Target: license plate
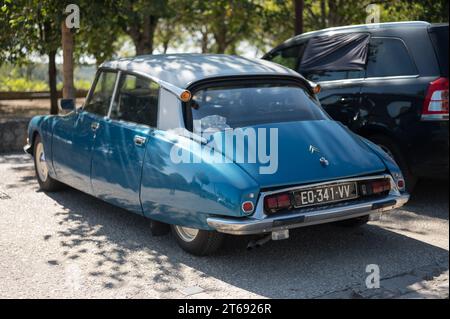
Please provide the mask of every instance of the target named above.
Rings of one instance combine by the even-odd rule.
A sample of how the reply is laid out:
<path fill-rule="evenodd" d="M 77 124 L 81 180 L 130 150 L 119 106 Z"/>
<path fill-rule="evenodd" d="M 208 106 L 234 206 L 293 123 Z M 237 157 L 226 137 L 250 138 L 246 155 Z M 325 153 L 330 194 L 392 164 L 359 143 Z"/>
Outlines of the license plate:
<path fill-rule="evenodd" d="M 295 204 L 297 208 L 329 203 L 348 200 L 353 199 L 358 197 L 358 194 L 356 182 L 350 183 L 344 183 L 328 185 L 325 185 L 307 189 L 294 191 L 293 193 Z"/>

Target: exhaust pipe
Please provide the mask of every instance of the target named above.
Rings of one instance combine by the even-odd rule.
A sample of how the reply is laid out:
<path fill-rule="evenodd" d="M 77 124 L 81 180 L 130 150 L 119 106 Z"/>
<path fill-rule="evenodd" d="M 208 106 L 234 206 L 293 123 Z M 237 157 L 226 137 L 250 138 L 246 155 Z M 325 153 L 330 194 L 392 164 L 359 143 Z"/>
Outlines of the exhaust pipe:
<path fill-rule="evenodd" d="M 272 238 L 271 234 L 270 234 L 256 240 L 252 240 L 248 243 L 247 248 L 247 250 L 251 250 L 254 248 L 258 248 L 260 247 L 271 240 Z"/>
<path fill-rule="evenodd" d="M 269 234 L 258 239 L 250 241 L 247 246 L 247 250 L 251 250 L 251 249 L 260 247 L 271 240 L 281 240 L 289 238 L 289 230 L 287 229 L 281 229 L 283 230 L 279 230 L 273 231 Z"/>

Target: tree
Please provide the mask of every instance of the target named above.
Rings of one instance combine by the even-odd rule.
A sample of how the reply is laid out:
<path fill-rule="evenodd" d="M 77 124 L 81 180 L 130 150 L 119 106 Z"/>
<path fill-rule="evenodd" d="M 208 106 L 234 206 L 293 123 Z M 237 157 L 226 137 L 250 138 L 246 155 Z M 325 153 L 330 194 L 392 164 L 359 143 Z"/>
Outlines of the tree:
<path fill-rule="evenodd" d="M 20 62 L 28 54 L 32 52 L 38 52 L 39 54 L 48 56 L 48 79 L 49 83 L 51 104 L 50 109 L 51 114 L 58 114 L 56 78 L 57 72 L 55 59 L 60 43 L 60 26 L 62 14 L 61 5 L 60 1 L 54 0 L 17 0 L 13 1 L 9 0 L 4 0 L 1 5 L 3 26 L 8 32 L 3 34 L 1 42 L 7 43 L 8 52 L 7 57 L 10 62 Z"/>
<path fill-rule="evenodd" d="M 180 1 L 179 7 L 184 13 L 184 18 L 182 23 L 193 33 L 201 34 L 200 39 L 202 52 L 209 51 L 217 53 L 235 53 L 236 46 L 241 41 L 252 37 L 255 23 L 261 12 L 261 1 L 253 0 L 212 0 L 206 1 L 198 0 Z M 214 44 L 207 48 L 210 37 L 214 40 Z"/>
<path fill-rule="evenodd" d="M 119 17 L 115 14 L 116 10 L 113 2 L 106 0 L 100 0 L 92 1 L 87 0 L 83 1 L 79 1 L 79 5 L 81 14 L 81 25 L 76 35 L 77 41 L 75 49 L 75 56 L 79 62 L 87 55 L 95 57 L 97 66 L 106 60 L 111 58 L 114 54 L 119 49 L 118 45 L 119 39 L 124 33 L 119 23 Z"/>
<path fill-rule="evenodd" d="M 170 43 L 174 47 L 180 45 L 184 40 L 183 36 L 184 32 L 182 23 L 181 22 L 183 18 L 184 12 L 180 10 L 178 6 L 179 0 L 170 0 L 168 3 L 166 12 L 165 17 L 159 19 L 158 25 L 155 31 L 155 36 L 154 40 L 155 46 L 161 46 L 163 54 L 167 53 Z"/>
<path fill-rule="evenodd" d="M 158 24 L 159 19 L 167 15 L 167 0 L 156 0 L 152 1 L 138 0 L 116 0 L 113 5 L 114 11 L 114 15 L 116 15 L 118 24 L 126 34 L 130 36 L 135 46 L 137 55 L 150 54 L 153 52 L 155 30 Z"/>

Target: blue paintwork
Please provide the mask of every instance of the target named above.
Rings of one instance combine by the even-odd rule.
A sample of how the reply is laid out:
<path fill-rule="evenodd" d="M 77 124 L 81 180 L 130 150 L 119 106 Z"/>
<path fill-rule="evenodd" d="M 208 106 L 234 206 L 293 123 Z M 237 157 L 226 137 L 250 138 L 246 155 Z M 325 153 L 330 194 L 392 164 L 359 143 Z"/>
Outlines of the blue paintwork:
<path fill-rule="evenodd" d="M 147 127 L 124 122 L 112 121 L 108 119 L 102 119 L 96 133 L 92 154 L 91 178 L 94 195 L 104 200 L 127 209 L 138 214 L 142 214 L 142 209 L 139 197 L 142 171 L 142 167 L 145 155 L 145 144 L 141 146 L 134 145 L 134 137 L 137 135 L 148 139 L 151 129 Z"/>
<path fill-rule="evenodd" d="M 244 217 L 241 207 L 243 201 L 250 200 L 256 203 L 260 190 L 265 188 L 294 185 L 388 171 L 395 173 L 400 171 L 394 162 L 376 146 L 352 133 L 345 127 L 331 120 L 282 123 L 263 125 L 254 128 L 277 128 L 279 133 L 278 171 L 272 175 L 258 175 L 259 164 L 238 164 L 234 163 L 214 164 L 205 163 L 191 164 L 174 164 L 169 157 L 173 145 L 188 149 L 194 158 L 201 158 L 204 145 L 197 142 L 193 148 L 188 148 L 192 140 L 168 132 L 100 117 L 81 111 L 62 116 L 39 116 L 32 119 L 29 128 L 29 137 L 32 142 L 36 132 L 43 137 L 47 159 L 52 177 L 87 193 L 131 211 L 159 221 L 210 230 L 205 218 L 214 215 Z M 135 145 L 133 138 L 138 135 L 147 139 L 142 146 Z M 317 156 L 324 156 L 331 162 L 328 167 L 321 166 Z M 320 153 L 311 154 L 308 148 L 311 143 L 320 149 Z M 99 127 L 95 133 L 91 129 L 92 122 L 99 122 Z M 248 195 L 254 193 L 253 199 Z"/>

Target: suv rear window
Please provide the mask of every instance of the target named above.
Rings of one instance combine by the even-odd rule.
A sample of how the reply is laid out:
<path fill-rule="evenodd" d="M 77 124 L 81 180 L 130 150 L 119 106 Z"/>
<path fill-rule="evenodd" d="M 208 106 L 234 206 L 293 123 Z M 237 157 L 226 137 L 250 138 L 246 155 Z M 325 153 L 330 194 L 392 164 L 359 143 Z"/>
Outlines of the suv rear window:
<path fill-rule="evenodd" d="M 434 26 L 430 28 L 430 35 L 435 49 L 439 64 L 441 73 L 441 76 L 448 77 L 449 75 L 449 26 L 447 25 L 445 26 Z"/>
<path fill-rule="evenodd" d="M 293 84 L 250 84 L 209 87 L 196 91 L 190 103 L 192 111 L 193 131 L 200 134 L 205 132 L 220 131 L 230 128 L 236 128 L 269 123 L 312 120 L 322 120 L 328 118 L 321 108 L 319 102 L 304 89 Z"/>
<path fill-rule="evenodd" d="M 367 68 L 367 77 L 379 77 L 396 76 L 415 75 L 418 73 L 405 45 L 400 39 L 392 38 L 372 38 L 370 41 Z"/>

